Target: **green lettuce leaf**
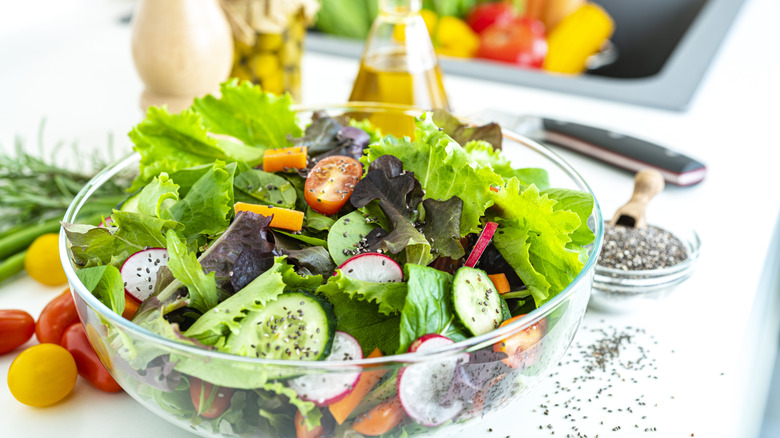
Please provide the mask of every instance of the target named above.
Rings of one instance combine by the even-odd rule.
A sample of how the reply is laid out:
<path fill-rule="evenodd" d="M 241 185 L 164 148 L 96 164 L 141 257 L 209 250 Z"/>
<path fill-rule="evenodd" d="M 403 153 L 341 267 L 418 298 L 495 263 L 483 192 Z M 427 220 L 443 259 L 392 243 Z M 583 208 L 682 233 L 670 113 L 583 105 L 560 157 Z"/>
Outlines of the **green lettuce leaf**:
<path fill-rule="evenodd" d="M 175 278 L 188 288 L 190 300 L 190 306 L 200 311 L 205 312 L 217 305 L 218 300 L 216 284 L 214 273 L 205 274 L 195 254 L 189 251 L 173 230 L 167 230 L 166 238 L 169 260 L 167 266 Z"/>
<path fill-rule="evenodd" d="M 167 230 L 177 230 L 182 228 L 181 224 L 172 220 L 167 220 L 132 212 L 114 210 L 111 216 L 116 228 L 107 228 L 78 224 L 62 224 L 71 245 L 71 256 L 75 264 L 80 267 L 89 267 L 109 264 L 118 267 L 132 254 L 148 247 L 166 247 L 166 240 L 164 234 Z"/>
<path fill-rule="evenodd" d="M 188 243 L 195 241 L 200 235 L 209 236 L 217 235 L 227 228 L 233 215 L 234 196 L 233 189 L 234 166 L 226 167 L 224 162 L 217 160 L 209 170 L 197 180 L 185 196 L 180 200 L 169 207 L 169 214 L 170 218 L 184 225 L 182 233 Z"/>
<path fill-rule="evenodd" d="M 73 263 L 82 268 L 103 265 L 111 265 L 119 267 L 130 255 L 142 249 L 142 247 L 123 240 L 114 235 L 109 229 L 80 224 L 63 223 L 62 226 L 71 245 L 70 252 Z"/>
<path fill-rule="evenodd" d="M 397 313 L 386 313 L 380 311 L 378 301 L 381 294 L 378 288 L 370 292 L 364 289 L 360 294 L 357 290 L 359 284 L 367 282 L 353 283 L 343 275 L 339 274 L 330 278 L 326 284 L 319 287 L 316 293 L 327 298 L 333 307 L 337 322 L 336 329 L 350 334 L 359 341 L 365 357 L 375 348 L 379 348 L 384 354 L 392 354 L 398 349 L 399 341 L 399 324 L 400 318 Z M 399 312 L 404 302 L 397 297 L 387 300 L 383 307 L 386 312 L 393 308 L 397 308 Z M 392 283 L 379 283 L 384 286 Z M 406 285 L 402 283 L 395 283 L 396 287 L 400 284 Z"/>
<path fill-rule="evenodd" d="M 183 335 L 196 339 L 205 345 L 216 345 L 218 349 L 224 349 L 230 336 L 238 336 L 245 325 L 245 319 L 250 312 L 255 309 L 261 309 L 268 303 L 274 300 L 284 292 L 286 285 L 283 272 L 287 270 L 292 270 L 292 266 L 288 265 L 283 258 L 277 258 L 273 266 L 232 296 L 206 311 Z M 248 351 L 250 345 L 245 345 L 241 351 L 231 351 L 231 353 L 238 354 Z M 247 331 L 252 331 L 252 327 L 246 327 Z"/>
<path fill-rule="evenodd" d="M 406 264 L 404 268 L 405 276 L 408 280 L 408 292 L 401 312 L 399 346 L 397 353 L 405 353 L 413 341 L 425 334 L 440 333 L 448 327 L 453 317 L 451 291 L 452 275 L 436 269 L 413 264 Z"/>
<path fill-rule="evenodd" d="M 577 250 L 591 243 L 595 240 L 595 235 L 588 225 L 588 219 L 593 212 L 594 204 L 594 197 L 588 193 L 569 189 L 556 188 L 544 190 L 540 193 L 557 201 L 553 207 L 554 211 L 565 210 L 576 213 L 580 219 L 580 225 L 570 236 L 572 240 L 570 248 Z"/>
<path fill-rule="evenodd" d="M 150 107 L 147 112 L 147 117 L 128 134 L 134 144 L 134 149 L 141 155 L 139 175 L 128 190 L 132 192 L 141 188 L 154 177 L 165 171 L 170 175 L 179 170 L 204 164 L 211 164 L 218 159 L 227 162 L 244 162 L 253 167 L 262 162 L 263 149 L 253 147 L 227 140 L 219 140 L 211 136 L 204 126 L 202 117 L 189 109 L 175 115 L 169 114 L 165 108 Z"/>
<path fill-rule="evenodd" d="M 289 94 L 278 96 L 263 92 L 260 87 L 246 81 L 240 83 L 235 78 L 221 84 L 220 99 L 210 95 L 195 99 L 193 106 L 194 111 L 201 115 L 204 125 L 210 132 L 231 136 L 240 140 L 246 144 L 258 148 L 262 157 L 262 151 L 266 149 L 286 147 L 292 145 L 287 136 L 298 137 L 302 132 L 297 121 L 295 113 L 291 108 L 292 100 Z"/>
<path fill-rule="evenodd" d="M 474 126 L 462 123 L 459 119 L 445 110 L 437 109 L 432 112 L 432 119 L 435 124 L 443 129 L 448 135 L 465 148 L 466 144 L 473 141 L 483 142 L 489 145 L 496 150 L 501 150 L 503 137 L 500 126 L 496 123 L 490 123 L 480 126 Z"/>
<path fill-rule="evenodd" d="M 262 386 L 261 389 L 273 392 L 279 395 L 285 396 L 291 405 L 295 406 L 304 418 L 307 428 L 313 428 L 320 425 L 321 415 L 320 411 L 313 402 L 301 400 L 296 391 L 280 382 L 271 382 Z"/>
<path fill-rule="evenodd" d="M 138 213 L 163 219 L 173 219 L 167 215 L 167 211 L 173 203 L 179 200 L 179 186 L 172 181 L 167 173 L 163 173 L 153 178 L 151 182 L 144 187 L 138 195 L 138 200 L 137 207 Z"/>
<path fill-rule="evenodd" d="M 498 174 L 506 180 L 515 177 L 524 185 L 528 185 L 533 184 L 542 190 L 550 187 L 548 172 L 544 169 L 538 168 L 523 168 L 517 169 L 513 168 L 510 160 L 503 156 L 502 152 L 486 142 L 482 141 L 471 141 L 462 145 L 471 158 L 483 165 L 489 165 Z"/>
<path fill-rule="evenodd" d="M 488 166 L 481 166 L 458 144 L 431 121 L 430 113 L 425 113 L 416 120 L 415 141 L 386 137 L 382 142 L 370 146 L 367 154 L 362 161 L 366 165 L 384 155 L 394 155 L 402 161 L 404 169 L 411 171 L 421 184 L 427 198 L 446 200 L 456 195 L 464 201 L 460 229 L 461 236 L 481 230 L 480 220 L 486 209 L 492 205 L 493 199 L 490 187 L 502 185 L 503 179 Z"/>
<path fill-rule="evenodd" d="M 500 230 L 492 237 L 495 246 L 527 286 L 538 307 L 564 289 L 578 274 L 583 266 L 578 252 L 566 248 L 572 240 L 570 236 L 580 227 L 580 219 L 577 214 L 567 210 L 555 210 L 556 201 L 540 194 L 536 186 L 532 185 L 521 191 L 521 183 L 515 178 L 511 178 L 495 195 L 495 205 L 501 209 L 501 218 L 497 219 Z"/>
<path fill-rule="evenodd" d="M 297 196 L 296 190 L 291 183 L 281 176 L 272 173 L 264 172 L 258 169 L 250 169 L 237 175 L 234 180 L 234 185 L 237 190 L 237 194 L 245 195 L 242 201 L 250 203 L 258 203 L 277 206 L 283 208 L 294 209 L 296 204 Z"/>
<path fill-rule="evenodd" d="M 385 283 L 364 281 L 355 279 L 345 275 L 339 270 L 336 274 L 329 278 L 327 283 L 316 291 L 322 294 L 324 289 L 336 289 L 340 292 L 345 294 L 351 299 L 372 302 L 378 305 L 379 312 L 386 315 L 389 315 L 400 312 L 404 305 L 407 289 L 407 284 L 402 282 L 393 282 Z"/>
<path fill-rule="evenodd" d="M 314 210 L 308 205 L 305 212 L 305 227 L 311 231 L 328 231 L 337 220 L 335 215 L 331 216 L 325 215 Z"/>
<path fill-rule="evenodd" d="M 77 275 L 86 288 L 104 304 L 117 314 L 121 315 L 125 307 L 125 299 L 124 284 L 119 269 L 114 266 L 108 265 L 87 268 L 76 271 Z"/>

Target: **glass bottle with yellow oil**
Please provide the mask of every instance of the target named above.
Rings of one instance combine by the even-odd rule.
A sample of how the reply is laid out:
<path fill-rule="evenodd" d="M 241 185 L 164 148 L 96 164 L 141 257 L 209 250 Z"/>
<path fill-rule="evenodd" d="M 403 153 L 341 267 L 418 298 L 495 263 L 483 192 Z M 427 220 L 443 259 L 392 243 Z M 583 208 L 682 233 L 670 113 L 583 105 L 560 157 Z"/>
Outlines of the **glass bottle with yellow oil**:
<path fill-rule="evenodd" d="M 450 109 L 442 78 L 442 73 L 424 21 L 420 14 L 421 0 L 379 0 L 379 12 L 366 41 L 357 76 L 349 100 L 354 101 L 379 102 L 410 105 L 424 110 L 437 109 Z"/>

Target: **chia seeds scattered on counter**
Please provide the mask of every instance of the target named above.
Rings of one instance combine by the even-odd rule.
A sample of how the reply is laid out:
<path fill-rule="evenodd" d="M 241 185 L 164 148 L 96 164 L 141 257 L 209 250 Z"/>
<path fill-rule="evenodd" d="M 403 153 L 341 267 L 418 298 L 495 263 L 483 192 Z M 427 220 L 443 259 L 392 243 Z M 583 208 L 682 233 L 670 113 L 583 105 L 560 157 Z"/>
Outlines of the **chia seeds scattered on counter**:
<path fill-rule="evenodd" d="M 597 264 L 603 267 L 627 271 L 634 270 L 649 270 L 670 267 L 688 259 L 688 253 L 682 242 L 670 232 L 654 226 L 649 226 L 645 228 L 636 228 L 619 225 L 613 226 L 605 222 L 603 247 Z"/>
<path fill-rule="evenodd" d="M 587 341 L 574 343 L 559 364 L 559 369 L 548 376 L 550 382 L 545 389 L 539 388 L 541 403 L 531 410 L 538 424 L 538 428 L 552 434 L 569 438 L 588 438 L 611 436 L 622 429 L 629 429 L 644 434 L 658 432 L 658 424 L 653 423 L 653 411 L 658 405 L 657 401 L 646 396 L 645 385 L 659 385 L 658 366 L 652 351 L 659 343 L 642 328 L 605 326 L 598 328 L 584 327 L 580 329 Z M 556 422 L 555 426 L 548 421 L 556 417 L 571 425 L 561 429 L 564 423 Z"/>

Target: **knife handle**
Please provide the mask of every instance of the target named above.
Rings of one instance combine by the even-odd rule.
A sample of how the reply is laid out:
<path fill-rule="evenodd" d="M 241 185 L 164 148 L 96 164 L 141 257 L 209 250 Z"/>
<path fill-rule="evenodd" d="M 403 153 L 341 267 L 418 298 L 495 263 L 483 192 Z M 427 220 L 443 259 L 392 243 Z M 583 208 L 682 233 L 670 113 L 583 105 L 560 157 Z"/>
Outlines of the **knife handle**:
<path fill-rule="evenodd" d="M 636 172 L 648 167 L 659 171 L 667 182 L 680 186 L 689 186 L 700 182 L 705 178 L 706 168 L 704 164 L 694 159 L 656 144 L 640 139 L 600 128 L 546 118 L 542 122 L 545 141 L 552 143 L 631 171 Z"/>

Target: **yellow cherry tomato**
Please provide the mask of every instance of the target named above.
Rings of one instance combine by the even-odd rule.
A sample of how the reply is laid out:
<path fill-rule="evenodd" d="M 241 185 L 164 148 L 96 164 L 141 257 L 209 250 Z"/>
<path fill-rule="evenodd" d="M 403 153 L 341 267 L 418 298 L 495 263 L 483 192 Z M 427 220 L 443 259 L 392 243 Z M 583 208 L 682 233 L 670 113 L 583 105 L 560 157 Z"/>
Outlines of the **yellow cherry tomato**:
<path fill-rule="evenodd" d="M 65 284 L 67 279 L 60 261 L 58 246 L 59 235 L 55 233 L 48 233 L 37 237 L 29 247 L 25 256 L 24 265 L 25 269 L 30 277 L 43 284 L 49 286 L 56 286 Z"/>
<path fill-rule="evenodd" d="M 78 374 L 76 363 L 72 355 L 64 348 L 59 345 L 50 343 L 45 343 L 30 347 L 18 355 L 12 363 L 9 369 L 7 379 L 9 389 L 12 395 L 20 402 L 27 405 L 37 407 L 44 407 L 54 404 L 66 397 L 72 390 L 77 380 Z"/>

